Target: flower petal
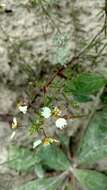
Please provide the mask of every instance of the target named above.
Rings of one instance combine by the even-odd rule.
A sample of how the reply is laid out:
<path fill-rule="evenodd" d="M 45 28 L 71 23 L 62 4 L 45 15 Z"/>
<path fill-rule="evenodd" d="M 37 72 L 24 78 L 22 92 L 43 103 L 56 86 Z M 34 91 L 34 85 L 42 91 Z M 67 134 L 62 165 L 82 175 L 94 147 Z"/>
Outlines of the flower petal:
<path fill-rule="evenodd" d="M 12 129 L 13 129 L 17 128 L 18 124 L 17 119 L 16 117 L 13 118 L 12 127 L 11 125 Z"/>
<path fill-rule="evenodd" d="M 33 149 L 40 145 L 42 142 L 42 140 L 38 140 L 34 142 L 33 145 Z"/>
<path fill-rule="evenodd" d="M 10 137 L 10 140 L 12 140 L 16 134 L 16 131 L 13 131 Z"/>

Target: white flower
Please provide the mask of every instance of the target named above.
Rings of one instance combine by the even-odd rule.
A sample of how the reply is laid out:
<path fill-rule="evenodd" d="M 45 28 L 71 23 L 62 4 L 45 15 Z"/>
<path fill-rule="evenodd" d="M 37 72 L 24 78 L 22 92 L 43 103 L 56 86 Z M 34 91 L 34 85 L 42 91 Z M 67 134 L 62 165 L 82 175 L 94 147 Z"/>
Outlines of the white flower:
<path fill-rule="evenodd" d="M 10 137 L 10 140 L 12 140 L 16 134 L 16 131 L 13 131 Z"/>
<path fill-rule="evenodd" d="M 19 111 L 23 113 L 24 114 L 26 114 L 27 110 L 27 105 L 19 105 L 18 107 Z"/>
<path fill-rule="evenodd" d="M 63 129 L 67 124 L 67 123 L 66 119 L 62 118 L 58 118 L 56 121 L 56 127 L 60 129 Z"/>
<path fill-rule="evenodd" d="M 38 140 L 34 142 L 33 145 L 33 149 L 40 145 L 42 142 L 42 140 Z"/>
<path fill-rule="evenodd" d="M 45 118 L 49 118 L 51 115 L 51 111 L 49 107 L 43 107 L 41 113 L 41 115 Z"/>

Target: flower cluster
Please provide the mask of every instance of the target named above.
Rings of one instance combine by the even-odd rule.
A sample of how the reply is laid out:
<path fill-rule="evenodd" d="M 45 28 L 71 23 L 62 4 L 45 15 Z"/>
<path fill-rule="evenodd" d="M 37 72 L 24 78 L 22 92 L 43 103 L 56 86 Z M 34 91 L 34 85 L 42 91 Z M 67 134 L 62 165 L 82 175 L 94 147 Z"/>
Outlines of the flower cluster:
<path fill-rule="evenodd" d="M 60 109 L 56 107 L 52 110 L 48 107 L 43 107 L 41 113 L 42 116 L 47 119 L 51 117 L 52 116 L 58 117 L 56 121 L 55 122 L 57 128 L 62 129 L 67 125 L 67 120 L 65 118 L 61 117 L 61 110 Z"/>
<path fill-rule="evenodd" d="M 64 117 L 60 116 L 62 115 L 62 111 L 57 107 L 55 107 L 52 109 L 51 109 L 48 107 L 43 107 L 40 113 L 39 112 L 40 118 L 43 117 L 41 118 L 45 117 L 43 118 L 48 119 L 51 117 L 53 117 L 55 120 L 55 126 L 59 129 L 63 129 L 66 125 L 67 127 L 67 121 Z M 50 137 L 48 137 L 43 140 L 39 140 L 34 142 L 33 147 L 34 148 L 41 144 L 42 143 L 44 145 L 48 145 L 54 142 L 58 142 L 57 140 Z M 18 103 L 17 106 L 17 108 L 21 113 L 26 114 L 28 109 L 28 106 L 22 103 Z M 18 128 L 18 122 L 16 117 L 13 117 L 12 126 L 11 124 L 12 129 L 14 129 Z M 13 139 L 16 133 L 17 132 L 13 132 L 11 135 L 10 139 Z"/>
<path fill-rule="evenodd" d="M 67 120 L 63 117 L 61 117 L 62 112 L 61 111 L 58 107 L 54 107 L 52 110 L 48 107 L 43 107 L 40 113 L 42 117 L 45 117 L 43 118 L 48 119 L 53 116 L 54 117 L 56 118 L 55 123 L 56 127 L 60 129 L 63 129 L 67 124 Z M 44 147 L 45 146 L 49 145 L 53 143 L 57 143 L 60 142 L 56 139 L 51 137 L 45 137 L 43 140 L 39 139 L 34 142 L 33 144 L 33 148 L 35 148 L 39 146 L 41 143 Z"/>

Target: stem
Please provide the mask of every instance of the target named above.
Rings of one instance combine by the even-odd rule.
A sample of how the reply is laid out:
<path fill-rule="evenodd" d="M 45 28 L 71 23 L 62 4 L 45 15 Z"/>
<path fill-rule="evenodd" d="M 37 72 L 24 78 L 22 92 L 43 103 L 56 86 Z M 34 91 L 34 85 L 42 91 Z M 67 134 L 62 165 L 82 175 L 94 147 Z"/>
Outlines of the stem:
<path fill-rule="evenodd" d="M 76 60 L 78 60 L 86 51 L 86 49 L 87 51 L 99 35 L 103 32 L 105 28 L 105 23 L 99 32 L 98 32 L 88 44 L 89 45 L 87 45 L 81 50 L 77 56 L 72 57 L 70 61 L 65 65 L 63 66 L 59 69 L 57 71 L 49 80 L 45 85 L 42 90 L 44 91 L 42 92 L 47 92 L 48 88 L 56 77 L 60 74 L 59 73 L 63 72 L 66 68 L 72 64 L 74 64 Z"/>
<path fill-rule="evenodd" d="M 62 116 L 66 119 L 76 119 L 86 117 L 88 117 L 88 114 L 84 115 L 70 115 L 72 116 L 68 115 L 67 115 Z"/>
<path fill-rule="evenodd" d="M 44 129 L 45 128 L 41 128 L 45 137 L 47 137 L 47 135 Z"/>

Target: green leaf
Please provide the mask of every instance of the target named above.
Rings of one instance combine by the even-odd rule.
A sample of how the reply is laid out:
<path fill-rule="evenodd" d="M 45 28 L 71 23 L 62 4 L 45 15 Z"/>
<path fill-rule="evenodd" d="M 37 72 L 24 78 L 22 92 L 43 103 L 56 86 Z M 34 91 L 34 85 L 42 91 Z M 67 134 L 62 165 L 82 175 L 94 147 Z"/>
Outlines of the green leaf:
<path fill-rule="evenodd" d="M 52 144 L 53 145 L 42 146 L 37 153 L 38 157 L 40 158 L 42 163 L 50 168 L 53 169 L 60 171 L 63 171 L 69 168 L 70 167 L 70 163 L 67 158 L 65 154 L 60 150 L 62 149 L 59 149 L 56 145 Z"/>
<path fill-rule="evenodd" d="M 60 134 L 58 134 L 58 139 L 59 139 L 61 144 L 64 148 L 66 150 L 70 149 L 69 148 L 69 142 L 70 140 L 65 132 L 64 132 Z"/>
<path fill-rule="evenodd" d="M 77 157 L 80 164 L 83 163 L 94 163 L 99 160 L 105 158 L 107 155 L 107 108 L 104 108 L 103 110 L 95 114 L 95 115 L 91 121 L 86 131 L 82 140 L 81 141 L 80 146 L 77 153 Z"/>
<path fill-rule="evenodd" d="M 76 177 L 80 183 L 84 188 L 84 189 L 89 190 L 107 190 L 107 176 L 106 176 L 99 172 L 89 170 L 85 170 L 77 169 L 74 171 L 75 178 Z"/>
<path fill-rule="evenodd" d="M 60 176 L 57 176 L 55 177 L 46 178 L 42 179 L 38 179 L 34 181 L 29 182 L 21 186 L 16 188 L 15 190 L 57 190 L 57 188 L 59 188 L 62 182 L 63 178 L 64 177 L 60 178 Z"/>
<path fill-rule="evenodd" d="M 44 99 L 45 106 L 49 107 L 52 106 L 52 97 L 50 96 L 45 96 Z"/>
<path fill-rule="evenodd" d="M 95 73 L 83 73 L 79 75 L 75 78 L 66 82 L 64 90 L 66 91 L 64 92 L 72 93 L 76 99 L 77 96 L 77 100 L 81 102 L 90 101 L 90 95 L 97 93 L 100 89 L 102 87 L 106 84 L 106 81 L 103 76 L 100 75 Z"/>
<path fill-rule="evenodd" d="M 17 146 L 12 146 L 9 151 L 9 155 L 8 162 L 9 167 L 14 169 L 18 171 L 29 171 L 33 170 L 35 164 L 39 162 L 39 159 L 36 154 L 32 152 L 25 148 L 15 147 Z"/>
<path fill-rule="evenodd" d="M 82 103 L 83 102 L 85 102 L 92 101 L 92 97 L 91 97 L 87 95 L 83 95 L 77 94 L 78 95 L 74 95 L 74 100 Z"/>

